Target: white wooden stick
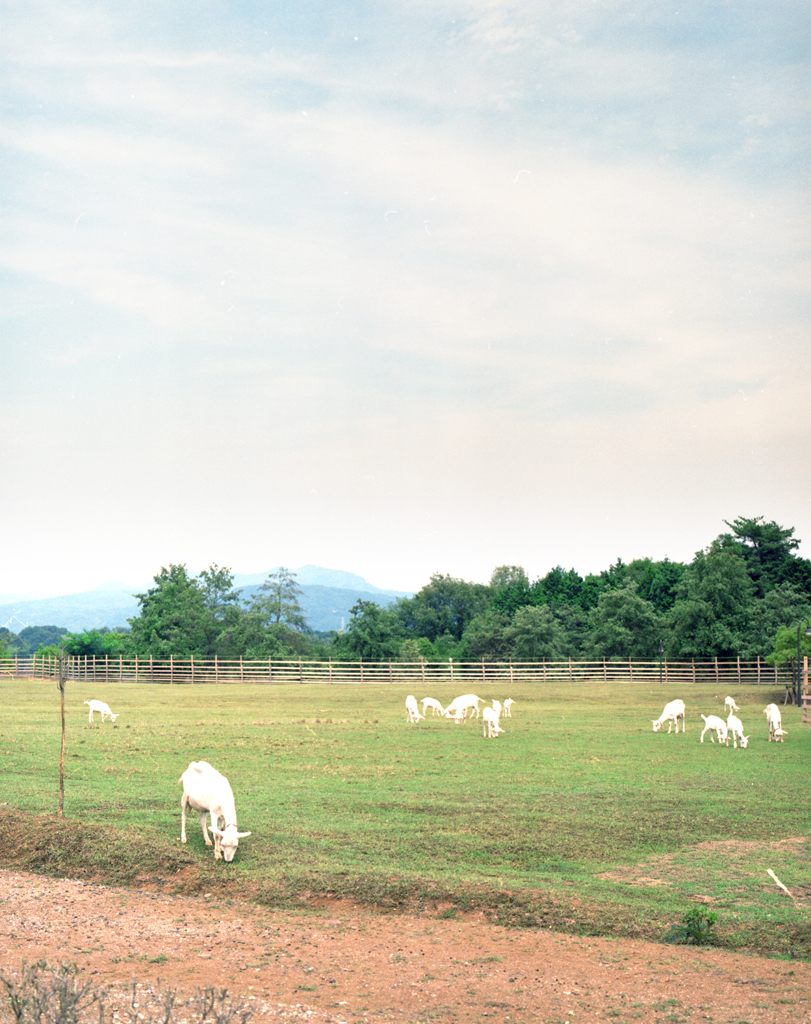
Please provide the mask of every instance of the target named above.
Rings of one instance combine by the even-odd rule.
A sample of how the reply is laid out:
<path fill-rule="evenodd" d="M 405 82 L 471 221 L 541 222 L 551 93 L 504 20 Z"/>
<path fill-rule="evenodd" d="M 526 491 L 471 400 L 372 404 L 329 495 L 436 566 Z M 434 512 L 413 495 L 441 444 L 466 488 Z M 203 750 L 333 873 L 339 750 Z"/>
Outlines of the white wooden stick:
<path fill-rule="evenodd" d="M 790 892 L 784 884 L 779 880 L 775 874 L 771 869 L 767 869 L 767 873 L 776 883 L 784 892 L 792 898 L 794 898 Z"/>

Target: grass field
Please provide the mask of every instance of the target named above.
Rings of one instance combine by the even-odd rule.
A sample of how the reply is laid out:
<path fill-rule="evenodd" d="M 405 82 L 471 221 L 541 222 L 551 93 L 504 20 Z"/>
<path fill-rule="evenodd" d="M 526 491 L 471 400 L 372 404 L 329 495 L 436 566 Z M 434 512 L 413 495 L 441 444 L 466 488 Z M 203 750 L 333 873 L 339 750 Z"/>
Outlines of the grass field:
<path fill-rule="evenodd" d="M 726 946 L 791 957 L 811 957 L 811 791 L 811 730 L 795 707 L 782 708 L 786 743 L 768 743 L 763 706 L 779 696 L 767 687 L 735 687 L 734 695 L 751 745 L 744 751 L 699 741 L 702 713 L 722 714 L 725 693 L 704 685 L 674 689 L 646 684 L 592 685 L 579 693 L 564 685 L 522 685 L 509 694 L 479 690 L 484 699 L 513 697 L 517 702 L 500 738 L 484 741 L 480 722 L 457 725 L 439 718 L 406 724 L 403 686 L 185 686 L 114 684 L 92 692 L 80 682 L 67 683 L 64 821 L 57 820 L 61 697 L 53 681 L 0 680 L 3 721 L 0 740 L 0 864 L 123 884 L 164 884 L 167 891 L 211 891 L 270 904 L 305 906 L 324 898 L 347 897 L 385 909 L 406 908 L 447 915 L 478 907 L 501 923 L 658 939 L 691 908 L 703 903 L 717 915 L 717 939 Z M 240 830 L 251 830 L 230 866 L 215 862 L 203 842 L 196 816 L 187 822 L 188 846 L 180 845 L 179 776 L 190 760 L 206 759 L 229 777 L 235 793 Z M 675 695 L 687 703 L 686 734 L 652 733 L 651 721 Z M 89 724 L 83 700 L 102 698 L 120 715 L 115 723 Z M 770 867 L 795 896 L 792 901 L 766 874 Z M 430 693 L 446 704 L 456 693 L 448 689 Z"/>

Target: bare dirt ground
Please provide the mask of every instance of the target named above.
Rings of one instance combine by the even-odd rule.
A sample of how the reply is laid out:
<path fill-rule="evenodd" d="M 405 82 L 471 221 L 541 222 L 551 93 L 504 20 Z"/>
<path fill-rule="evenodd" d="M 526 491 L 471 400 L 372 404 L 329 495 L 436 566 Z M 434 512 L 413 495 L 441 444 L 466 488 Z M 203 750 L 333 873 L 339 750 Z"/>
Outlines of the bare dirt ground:
<path fill-rule="evenodd" d="M 251 1003 L 254 1022 L 295 1021 L 338 1024 L 361 1021 L 403 1024 L 481 1022 L 573 1024 L 588 1020 L 673 1024 L 703 1021 L 749 1024 L 811 1021 L 811 964 L 763 959 L 705 948 L 678 947 L 621 939 L 585 939 L 543 931 L 515 931 L 488 924 L 480 916 L 452 919 L 425 916 L 377 915 L 342 903 L 301 914 L 123 889 L 65 879 L 55 880 L 14 871 L 0 871 L 0 970 L 7 978 L 25 962 L 76 963 L 82 980 L 117 991 L 135 982 L 191 991 L 213 985 Z"/>

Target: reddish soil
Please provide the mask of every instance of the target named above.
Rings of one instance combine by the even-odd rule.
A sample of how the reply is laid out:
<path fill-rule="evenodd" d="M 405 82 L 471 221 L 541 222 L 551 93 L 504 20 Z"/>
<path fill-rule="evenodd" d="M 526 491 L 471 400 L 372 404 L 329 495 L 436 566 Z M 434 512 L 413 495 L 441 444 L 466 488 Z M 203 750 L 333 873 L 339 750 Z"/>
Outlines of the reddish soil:
<path fill-rule="evenodd" d="M 811 964 L 757 958 L 708 948 L 675 947 L 625 939 L 585 939 L 544 931 L 510 930 L 486 923 L 480 916 L 452 919 L 425 916 L 377 915 L 342 903 L 313 912 L 278 912 L 245 905 L 119 889 L 73 880 L 54 880 L 14 871 L 0 871 L 0 971 L 8 978 L 23 962 L 76 963 L 82 980 L 119 991 L 136 982 L 187 992 L 213 985 L 251 1003 L 256 1024 L 282 1020 L 337 1024 L 361 1021 L 404 1024 L 481 1022 L 573 1024 L 589 1019 L 666 1024 L 705 1021 L 751 1024 L 811 1021 Z M 0 1020 L 7 1019 L 7 1005 L 1 1005 Z"/>

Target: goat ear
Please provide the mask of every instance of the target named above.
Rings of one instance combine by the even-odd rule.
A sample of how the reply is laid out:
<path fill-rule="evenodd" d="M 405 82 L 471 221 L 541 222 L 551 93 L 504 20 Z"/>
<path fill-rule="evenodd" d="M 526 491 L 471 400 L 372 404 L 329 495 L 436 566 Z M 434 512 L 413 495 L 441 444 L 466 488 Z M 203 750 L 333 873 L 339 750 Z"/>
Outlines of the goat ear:
<path fill-rule="evenodd" d="M 239 832 L 237 833 L 237 837 L 238 839 L 242 839 L 248 837 L 252 834 L 249 830 L 248 832 Z"/>
<path fill-rule="evenodd" d="M 212 834 L 217 836 L 222 839 L 224 835 L 222 831 L 215 827 L 211 826 L 210 830 Z"/>

